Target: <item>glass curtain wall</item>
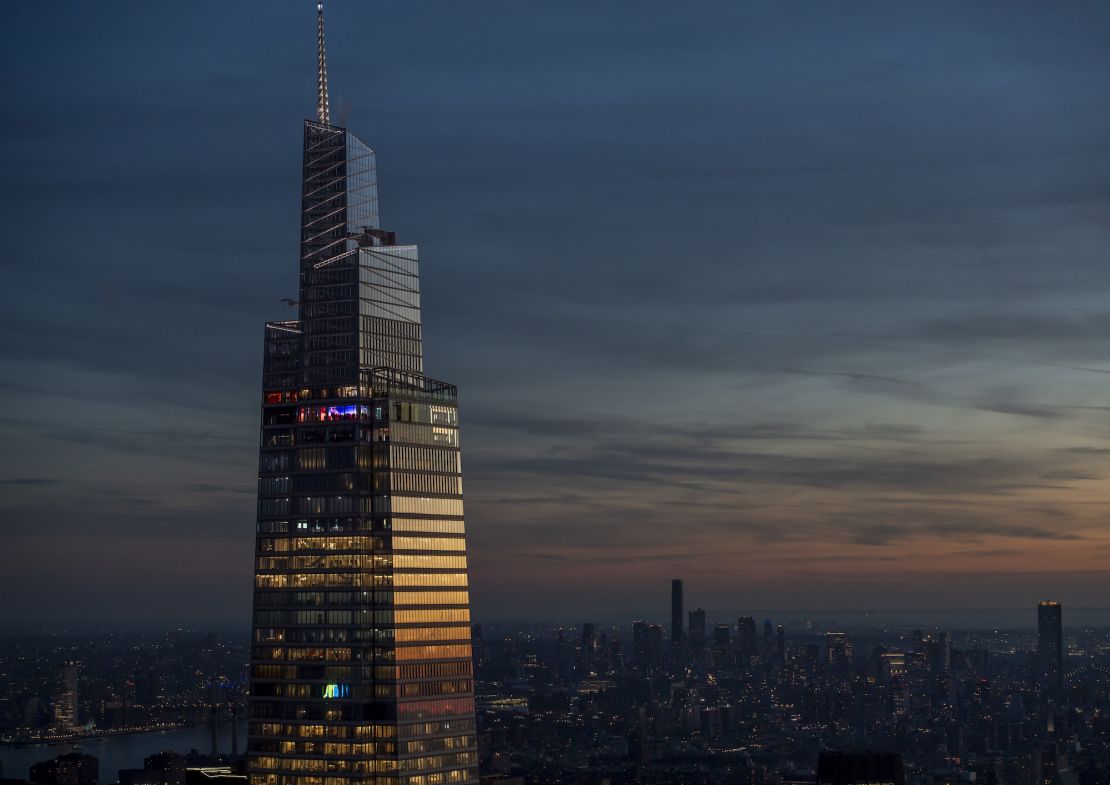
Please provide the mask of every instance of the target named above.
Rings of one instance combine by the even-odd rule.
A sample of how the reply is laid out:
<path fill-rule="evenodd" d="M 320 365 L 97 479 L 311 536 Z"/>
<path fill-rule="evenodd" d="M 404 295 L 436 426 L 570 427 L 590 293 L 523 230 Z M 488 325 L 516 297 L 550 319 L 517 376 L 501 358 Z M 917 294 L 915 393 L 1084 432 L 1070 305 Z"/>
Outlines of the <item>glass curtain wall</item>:
<path fill-rule="evenodd" d="M 344 129 L 306 120 L 305 129 L 299 320 L 266 324 L 260 448 L 249 741 L 250 785 L 440 784 L 477 782 L 472 657 L 456 387 L 423 376 L 417 246 L 396 244 L 394 235 L 379 228 L 374 152 Z"/>

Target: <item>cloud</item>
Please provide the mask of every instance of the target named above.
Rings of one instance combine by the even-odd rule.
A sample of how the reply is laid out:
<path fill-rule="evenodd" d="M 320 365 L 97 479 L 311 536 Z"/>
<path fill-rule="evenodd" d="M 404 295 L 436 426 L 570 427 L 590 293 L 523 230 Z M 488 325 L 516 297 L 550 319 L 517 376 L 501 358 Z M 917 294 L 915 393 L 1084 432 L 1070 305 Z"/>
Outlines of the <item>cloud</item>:
<path fill-rule="evenodd" d="M 925 337 L 965 343 L 971 341 L 1011 342 L 1022 347 L 1034 344 L 1058 345 L 1062 342 L 1102 341 L 1110 328 L 1110 311 L 1076 315 L 1039 313 L 1030 310 L 1004 313 L 965 315 L 927 322 L 923 325 L 921 334 Z M 1078 368 L 1082 370 L 1106 373 L 1110 370 Z"/>
<path fill-rule="evenodd" d="M 985 400 L 976 404 L 977 408 L 990 412 L 1041 419 L 1057 419 L 1066 415 L 1058 409 L 1051 407 L 1017 402 L 1006 400 Z"/>
<path fill-rule="evenodd" d="M 875 374 L 835 371 L 819 371 L 790 368 L 776 369 L 782 373 L 841 378 L 867 389 L 875 389 L 884 391 L 894 389 L 903 392 L 908 391 L 916 393 L 927 389 L 925 385 L 912 381 Z"/>
<path fill-rule="evenodd" d="M 979 542 L 986 536 L 1026 540 L 1076 541 L 1083 538 L 1073 532 L 1056 530 L 1035 526 L 982 520 L 966 519 L 961 521 L 939 521 L 914 527 L 896 524 L 879 523 L 859 525 L 853 528 L 852 543 L 873 546 L 884 546 L 910 539 L 925 537 L 956 541 Z"/>
<path fill-rule="evenodd" d="M 527 554 L 533 572 L 507 593 L 494 570 L 473 578 L 508 606 L 535 588 L 545 560 L 594 587 L 632 558 L 659 572 L 700 560 L 707 574 L 754 551 L 787 548 L 805 563 L 830 551 L 886 559 L 879 551 L 981 543 L 996 563 L 1018 564 L 1030 542 L 1084 565 L 1089 545 L 1106 532 L 1098 500 L 1105 422 L 1107 231 L 1110 111 L 1103 97 L 1110 9 L 1098 5 L 1051 13 L 962 3 L 926 10 L 872 4 L 858 15 L 710 2 L 682 15 L 660 1 L 599 15 L 591 3 L 538 7 L 498 0 L 481 12 L 440 0 L 389 8 L 392 37 L 373 49 L 354 45 L 373 12 L 352 4 L 336 27 L 333 91 L 352 107 L 351 125 L 377 149 L 384 225 L 421 246 L 427 371 L 460 385 L 471 549 L 477 559 Z M 250 565 L 263 321 L 288 315 L 280 300 L 296 290 L 301 116 L 312 111 L 313 63 L 294 56 L 311 33 L 298 9 L 266 6 L 270 36 L 243 38 L 261 5 L 230 5 L 219 28 L 189 5 L 108 3 L 64 12 L 40 3 L 13 7 L 7 53 L 24 73 L 10 85 L 0 158 L 11 185 L 0 197 L 8 240 L 0 312 L 6 379 L 0 386 L 4 517 L 25 555 L 89 533 L 137 558 L 179 532 L 244 553 Z M 53 570 L 69 574 L 94 605 L 98 569 L 71 550 Z M 193 574 L 184 561 L 165 591 L 185 597 L 208 576 L 200 545 Z M 67 608 L 73 586 L 28 599 L 27 615 Z M 228 560 L 214 593 L 244 591 Z M 910 577 L 890 597 L 917 600 L 921 586 Z M 796 591 L 823 592 L 815 581 L 798 581 Z M 642 572 L 626 590 L 646 591 Z"/>

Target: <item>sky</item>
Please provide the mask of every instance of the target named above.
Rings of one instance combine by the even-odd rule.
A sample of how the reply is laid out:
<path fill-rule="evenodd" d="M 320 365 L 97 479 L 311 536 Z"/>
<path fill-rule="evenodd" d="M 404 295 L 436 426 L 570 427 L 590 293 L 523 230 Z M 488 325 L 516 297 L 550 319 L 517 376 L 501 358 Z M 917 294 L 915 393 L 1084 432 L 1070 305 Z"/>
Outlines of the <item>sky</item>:
<path fill-rule="evenodd" d="M 1070 608 L 1110 606 L 1110 97 L 1110 5 L 1098 3 L 674 2 L 334 2 L 326 7 L 332 116 L 377 149 L 383 226 L 421 247 L 426 372 L 459 385 L 473 609 L 476 621 L 637 614 L 664 621 L 671 578 L 685 578 L 687 602 L 715 611 L 1024 608 L 1051 596 Z M 3 285 L 0 289 L 0 514 L 4 618 L 25 625 L 213 620 L 249 625 L 263 322 L 293 316 L 281 298 L 296 296 L 301 128 L 315 108 L 315 8 L 313 2 L 106 2 L 13 3 L 3 25 Z"/>

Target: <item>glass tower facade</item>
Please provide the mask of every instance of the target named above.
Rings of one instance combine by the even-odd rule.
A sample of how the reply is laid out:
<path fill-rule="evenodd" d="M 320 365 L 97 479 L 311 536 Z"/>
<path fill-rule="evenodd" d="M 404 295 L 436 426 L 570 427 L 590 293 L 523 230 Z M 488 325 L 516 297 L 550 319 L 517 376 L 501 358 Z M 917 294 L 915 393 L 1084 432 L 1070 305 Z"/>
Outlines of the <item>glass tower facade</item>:
<path fill-rule="evenodd" d="M 266 324 L 259 473 L 249 736 L 250 785 L 433 785 L 478 782 L 473 681 L 456 387 L 423 376 L 417 246 L 397 244 L 394 234 L 379 228 L 374 152 L 344 128 L 306 120 L 304 134 L 299 319 Z"/>

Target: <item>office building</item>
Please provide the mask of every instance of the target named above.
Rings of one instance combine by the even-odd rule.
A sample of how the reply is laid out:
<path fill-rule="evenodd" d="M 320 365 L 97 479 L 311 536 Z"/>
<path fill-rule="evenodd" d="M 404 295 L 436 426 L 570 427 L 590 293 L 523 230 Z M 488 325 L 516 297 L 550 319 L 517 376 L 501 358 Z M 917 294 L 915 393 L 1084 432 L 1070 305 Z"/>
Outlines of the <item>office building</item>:
<path fill-rule="evenodd" d="M 718 624 L 713 628 L 712 649 L 712 663 L 714 667 L 721 668 L 729 667 L 735 660 L 731 646 L 731 627 L 727 624 Z"/>
<path fill-rule="evenodd" d="M 704 609 L 699 608 L 689 611 L 688 617 L 688 642 L 691 653 L 698 656 L 704 653 L 706 646 L 706 614 Z"/>
<path fill-rule="evenodd" d="M 79 667 L 73 663 L 67 663 L 60 668 L 57 675 L 57 688 L 53 708 L 54 727 L 59 731 L 66 732 L 75 730 L 78 724 L 78 679 Z"/>
<path fill-rule="evenodd" d="M 852 657 L 852 645 L 846 634 L 842 632 L 829 632 L 825 634 L 826 644 L 826 664 L 831 668 L 843 668 L 848 666 Z"/>
<path fill-rule="evenodd" d="M 644 621 L 635 621 L 633 624 L 633 655 L 636 666 L 645 672 L 650 666 L 650 647 L 648 635 L 648 623 Z"/>
<path fill-rule="evenodd" d="M 424 376 L 417 246 L 401 244 L 379 225 L 375 152 L 351 132 L 330 122 L 322 6 L 317 6 L 317 118 L 304 122 L 299 319 L 266 324 L 251 677 L 248 773 L 251 785 L 453 784 L 477 782 L 471 636 L 455 386 Z"/>
<path fill-rule="evenodd" d="M 654 669 L 658 669 L 662 667 L 664 654 L 664 630 L 661 624 L 650 624 L 647 629 L 648 649 L 650 666 Z M 620 642 L 614 642 L 615 645 Z"/>
<path fill-rule="evenodd" d="M 738 640 L 737 649 L 740 660 L 740 664 L 745 666 L 750 664 L 751 658 L 756 654 L 757 644 L 756 623 L 753 617 L 739 617 L 737 621 L 738 625 Z"/>
<path fill-rule="evenodd" d="M 55 758 L 32 765 L 29 771 L 29 781 L 35 785 L 97 785 L 99 778 L 99 763 L 96 757 L 78 752 L 72 752 L 60 755 Z"/>
<path fill-rule="evenodd" d="M 658 669 L 662 666 L 663 644 L 663 626 L 636 620 L 633 624 L 633 657 L 636 668 L 644 674 Z"/>
<path fill-rule="evenodd" d="M 154 754 L 144 759 L 144 765 L 142 769 L 121 769 L 118 773 L 118 785 L 185 785 L 187 765 L 186 757 L 177 753 L 167 751 Z"/>
<path fill-rule="evenodd" d="M 671 587 L 671 641 L 672 653 L 681 651 L 683 640 L 683 581 L 679 579 L 673 579 Z"/>
<path fill-rule="evenodd" d="M 1052 601 L 1043 601 L 1038 604 L 1038 659 L 1045 686 L 1060 692 L 1063 687 L 1063 653 L 1062 608 L 1059 602 Z"/>
<path fill-rule="evenodd" d="M 592 667 L 597 647 L 596 623 L 584 623 L 582 627 L 582 632 L 580 644 L 579 657 L 580 667 L 588 671 Z"/>

